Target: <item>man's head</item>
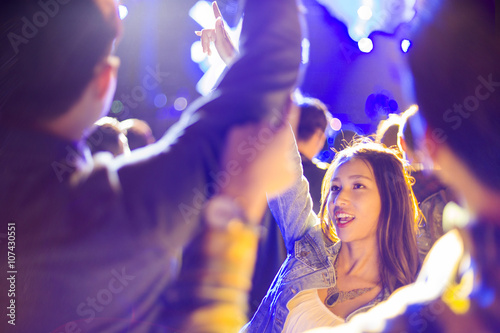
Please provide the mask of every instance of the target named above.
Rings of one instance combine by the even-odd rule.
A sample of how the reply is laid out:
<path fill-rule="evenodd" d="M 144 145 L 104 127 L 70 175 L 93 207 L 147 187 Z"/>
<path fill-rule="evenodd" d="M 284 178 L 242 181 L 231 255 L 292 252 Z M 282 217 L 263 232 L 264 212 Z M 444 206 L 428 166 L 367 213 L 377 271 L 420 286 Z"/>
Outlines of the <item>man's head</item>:
<path fill-rule="evenodd" d="M 313 98 L 305 98 L 298 106 L 300 110 L 300 116 L 298 126 L 296 133 L 296 138 L 299 150 L 303 154 L 310 159 L 319 153 L 324 145 L 326 139 L 325 132 L 328 122 L 329 112 L 327 108 L 320 100 Z"/>
<path fill-rule="evenodd" d="M 401 115 L 400 125 L 399 128 L 397 141 L 400 151 L 404 152 L 407 160 L 411 163 L 421 163 L 422 158 L 419 158 L 419 153 L 416 146 L 415 137 L 414 131 L 418 130 L 418 126 L 420 118 L 417 106 L 412 106 Z"/>
<path fill-rule="evenodd" d="M 478 214 L 491 214 L 485 211 L 495 206 L 488 203 L 493 198 L 500 199 L 500 174 L 498 170 L 500 163 L 500 80 L 500 44 L 495 34 L 493 1 L 459 0 L 446 1 L 438 14 L 419 34 L 414 40 L 414 47 L 410 53 L 410 65 L 414 76 L 416 93 L 420 112 L 427 124 L 424 141 L 420 138 L 419 146 L 442 168 L 443 179 L 463 195 L 470 207 Z"/>
<path fill-rule="evenodd" d="M 144 147 L 155 142 L 156 141 L 154 137 L 150 126 L 145 121 L 138 119 L 132 118 L 124 120 L 119 124 L 120 128 L 125 134 L 128 140 L 130 151 L 138 148 Z"/>
<path fill-rule="evenodd" d="M 109 152 L 114 156 L 125 154 L 129 154 L 130 150 L 127 138 L 120 127 L 120 123 L 117 119 L 110 117 L 103 117 L 96 122 L 90 135 L 86 139 L 87 144 L 92 154 L 95 154 L 99 152 Z"/>
<path fill-rule="evenodd" d="M 116 12 L 116 6 L 114 0 L 55 0 L 49 1 L 19 0 L 8 0 L 8 5 L 2 5 L 1 47 L 3 53 L 0 65 L 0 86 L 2 93 L 0 97 L 0 120 L 5 124 L 19 126 L 35 126 L 55 120 L 64 115 L 80 101 L 85 98 L 87 106 L 106 108 L 109 95 L 114 93 L 114 76 L 117 66 L 110 58 L 114 43 L 121 30 L 121 24 Z M 96 117 L 87 126 L 98 119 L 103 110 L 94 110 Z M 101 103 L 90 103 L 94 100 L 101 100 Z"/>

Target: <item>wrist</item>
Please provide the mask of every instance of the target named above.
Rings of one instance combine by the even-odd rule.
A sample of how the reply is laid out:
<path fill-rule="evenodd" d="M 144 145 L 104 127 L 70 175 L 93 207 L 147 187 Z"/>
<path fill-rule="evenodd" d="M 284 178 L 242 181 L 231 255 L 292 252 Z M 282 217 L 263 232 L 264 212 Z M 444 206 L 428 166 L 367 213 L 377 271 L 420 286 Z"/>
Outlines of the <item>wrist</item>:
<path fill-rule="evenodd" d="M 266 207 L 259 208 L 248 205 L 245 199 L 225 194 L 220 194 L 213 197 L 206 202 L 203 211 L 203 217 L 206 223 L 209 227 L 221 230 L 229 228 L 233 224 L 242 224 L 249 227 L 257 229 L 264 211 Z"/>

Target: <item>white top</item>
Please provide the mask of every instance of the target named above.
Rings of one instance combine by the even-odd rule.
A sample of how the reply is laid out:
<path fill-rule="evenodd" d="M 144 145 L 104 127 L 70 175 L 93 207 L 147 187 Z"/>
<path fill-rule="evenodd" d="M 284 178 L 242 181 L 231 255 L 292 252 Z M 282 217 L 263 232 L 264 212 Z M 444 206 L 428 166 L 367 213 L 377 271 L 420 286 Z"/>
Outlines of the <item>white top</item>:
<path fill-rule="evenodd" d="M 320 299 L 318 293 L 317 289 L 311 289 L 300 292 L 296 295 L 288 302 L 287 307 L 289 311 L 282 333 L 301 333 L 309 329 L 328 326 L 335 326 L 346 322 L 344 319 L 332 313 Z"/>

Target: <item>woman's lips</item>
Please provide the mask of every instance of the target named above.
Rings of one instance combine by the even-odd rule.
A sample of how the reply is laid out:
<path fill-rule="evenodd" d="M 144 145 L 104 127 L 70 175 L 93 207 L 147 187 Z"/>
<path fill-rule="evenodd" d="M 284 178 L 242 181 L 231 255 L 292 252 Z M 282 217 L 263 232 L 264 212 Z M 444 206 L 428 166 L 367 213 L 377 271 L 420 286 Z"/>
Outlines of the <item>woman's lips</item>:
<path fill-rule="evenodd" d="M 344 212 L 339 212 L 335 214 L 336 219 L 336 223 L 339 228 L 343 228 L 345 227 L 352 222 L 355 218 L 355 216 Z"/>

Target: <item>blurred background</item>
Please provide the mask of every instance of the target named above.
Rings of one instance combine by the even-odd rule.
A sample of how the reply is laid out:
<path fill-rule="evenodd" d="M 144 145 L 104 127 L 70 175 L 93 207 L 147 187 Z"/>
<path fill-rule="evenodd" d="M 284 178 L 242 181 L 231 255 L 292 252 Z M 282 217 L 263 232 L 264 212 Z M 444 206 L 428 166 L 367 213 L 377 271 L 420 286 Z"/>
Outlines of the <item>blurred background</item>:
<path fill-rule="evenodd" d="M 330 149 L 340 131 L 353 131 L 361 135 L 373 134 L 378 121 L 368 117 L 370 108 L 382 108 L 382 114 L 401 113 L 414 103 L 411 74 L 406 63 L 407 54 L 412 50 L 411 31 L 417 26 L 420 19 L 429 14 L 439 5 L 439 0 L 302 0 L 306 11 L 307 35 L 303 42 L 302 62 L 308 67 L 300 89 L 304 96 L 317 98 L 324 102 L 333 116 L 327 129 L 327 139 L 324 149 L 318 156 L 319 160 L 328 162 L 333 155 Z M 137 118 L 145 120 L 152 128 L 155 137 L 159 138 L 180 116 L 187 105 L 200 96 L 209 92 L 225 67 L 216 53 L 210 57 L 203 54 L 199 40 L 194 31 L 213 27 L 215 22 L 210 1 L 178 0 L 122 0 L 120 7 L 125 33 L 117 48 L 117 54 L 121 59 L 121 64 L 116 95 L 109 115 L 118 119 Z M 241 26 L 241 9 L 237 0 L 219 0 L 218 4 L 234 44 L 237 44 Z"/>

